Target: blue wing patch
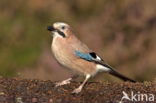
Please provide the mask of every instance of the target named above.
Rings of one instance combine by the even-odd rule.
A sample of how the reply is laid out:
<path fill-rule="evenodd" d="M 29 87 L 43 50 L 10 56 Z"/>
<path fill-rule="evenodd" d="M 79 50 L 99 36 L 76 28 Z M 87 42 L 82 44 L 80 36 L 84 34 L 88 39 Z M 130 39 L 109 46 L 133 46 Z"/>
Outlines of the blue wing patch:
<path fill-rule="evenodd" d="M 75 52 L 76 56 L 80 57 L 80 58 L 90 61 L 94 60 L 93 59 L 93 57 L 88 53 L 83 53 L 79 51 L 76 50 Z"/>

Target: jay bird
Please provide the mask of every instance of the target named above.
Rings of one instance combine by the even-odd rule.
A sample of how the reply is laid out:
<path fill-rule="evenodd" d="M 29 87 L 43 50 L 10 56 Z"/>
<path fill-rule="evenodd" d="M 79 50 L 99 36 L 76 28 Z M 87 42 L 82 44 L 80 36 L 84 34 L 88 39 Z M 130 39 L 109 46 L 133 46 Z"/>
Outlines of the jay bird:
<path fill-rule="evenodd" d="M 90 78 L 94 76 L 99 72 L 105 72 L 117 77 L 125 81 L 135 82 L 135 81 L 119 73 L 110 66 L 104 62 L 104 60 L 100 57 L 77 38 L 73 32 L 71 27 L 67 24 L 62 22 L 57 22 L 52 25 L 47 27 L 48 30 L 52 32 L 53 39 L 52 42 L 51 48 L 54 55 L 54 56 L 59 63 L 63 66 L 70 69 L 71 70 L 76 74 L 79 75 L 84 75 L 85 77 L 85 79 L 81 85 L 72 92 L 73 93 L 80 93 L 85 84 Z M 71 78 L 64 80 L 61 82 L 56 83 L 56 87 L 59 86 L 67 84 L 71 83 L 69 82 L 73 79 L 71 76 Z"/>

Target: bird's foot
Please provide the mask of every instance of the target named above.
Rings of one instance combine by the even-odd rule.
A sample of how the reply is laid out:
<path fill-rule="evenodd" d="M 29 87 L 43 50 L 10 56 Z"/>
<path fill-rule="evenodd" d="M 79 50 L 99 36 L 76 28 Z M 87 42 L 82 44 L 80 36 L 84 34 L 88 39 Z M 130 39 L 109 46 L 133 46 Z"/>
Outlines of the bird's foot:
<path fill-rule="evenodd" d="M 72 91 L 73 94 L 77 94 L 81 92 L 82 88 L 82 86 L 81 86 L 77 88 Z"/>
<path fill-rule="evenodd" d="M 55 83 L 55 87 L 58 87 L 63 85 L 70 84 L 72 79 L 73 78 L 69 78 L 69 79 L 64 80 L 60 82 Z"/>

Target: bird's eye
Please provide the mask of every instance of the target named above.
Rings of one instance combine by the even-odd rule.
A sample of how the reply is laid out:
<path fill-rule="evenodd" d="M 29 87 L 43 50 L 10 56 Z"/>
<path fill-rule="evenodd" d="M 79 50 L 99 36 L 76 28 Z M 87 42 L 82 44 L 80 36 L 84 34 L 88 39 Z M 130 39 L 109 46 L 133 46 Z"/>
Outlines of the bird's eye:
<path fill-rule="evenodd" d="M 61 29 L 64 30 L 65 28 L 65 26 L 62 26 Z"/>

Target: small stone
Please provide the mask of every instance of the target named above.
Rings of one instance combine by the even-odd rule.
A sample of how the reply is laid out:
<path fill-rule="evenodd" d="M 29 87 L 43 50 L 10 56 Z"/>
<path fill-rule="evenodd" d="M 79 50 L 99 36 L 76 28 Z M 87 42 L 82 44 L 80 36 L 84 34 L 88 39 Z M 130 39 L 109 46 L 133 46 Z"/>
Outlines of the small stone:
<path fill-rule="evenodd" d="M 22 98 L 21 97 L 17 97 L 16 99 L 16 103 L 23 103 Z"/>
<path fill-rule="evenodd" d="M 32 102 L 34 103 L 38 102 L 37 98 L 32 98 Z"/>
<path fill-rule="evenodd" d="M 0 95 L 4 95 L 5 93 L 4 92 L 0 92 Z"/>
<path fill-rule="evenodd" d="M 49 99 L 49 102 L 52 103 L 53 103 L 53 99 Z"/>

